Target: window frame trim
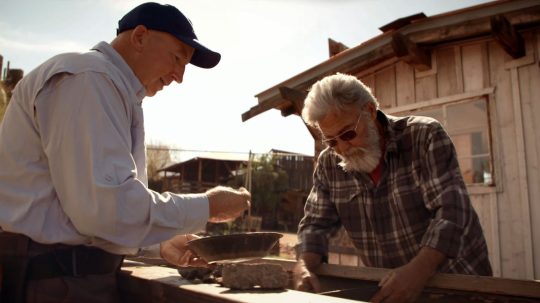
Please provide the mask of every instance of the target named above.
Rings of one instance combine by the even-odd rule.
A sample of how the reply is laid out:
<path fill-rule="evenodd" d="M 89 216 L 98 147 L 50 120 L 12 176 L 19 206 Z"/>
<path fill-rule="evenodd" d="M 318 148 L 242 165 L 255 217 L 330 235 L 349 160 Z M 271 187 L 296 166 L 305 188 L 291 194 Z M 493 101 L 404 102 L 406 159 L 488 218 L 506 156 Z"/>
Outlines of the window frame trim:
<path fill-rule="evenodd" d="M 446 104 L 464 101 L 471 99 L 481 98 L 485 97 L 488 104 L 488 120 L 493 121 L 492 117 L 493 113 L 492 109 L 494 98 L 492 97 L 495 91 L 495 87 L 488 87 L 483 89 L 433 99 L 395 107 L 383 109 L 384 112 L 391 115 L 398 113 L 417 110 L 435 106 L 441 106 Z M 489 123 L 490 149 L 493 165 L 493 182 L 491 185 L 487 185 L 476 183 L 466 184 L 469 194 L 488 194 L 502 191 L 502 185 L 501 176 L 496 159 L 498 153 L 494 140 L 496 136 L 492 123 Z"/>
<path fill-rule="evenodd" d="M 391 114 L 407 111 L 417 110 L 422 108 L 445 104 L 446 103 L 451 103 L 459 101 L 464 101 L 467 99 L 471 99 L 486 96 L 492 95 L 496 89 L 494 87 L 490 87 L 482 89 L 455 95 L 447 96 L 443 97 L 415 103 L 389 108 L 383 109 L 385 113 Z"/>

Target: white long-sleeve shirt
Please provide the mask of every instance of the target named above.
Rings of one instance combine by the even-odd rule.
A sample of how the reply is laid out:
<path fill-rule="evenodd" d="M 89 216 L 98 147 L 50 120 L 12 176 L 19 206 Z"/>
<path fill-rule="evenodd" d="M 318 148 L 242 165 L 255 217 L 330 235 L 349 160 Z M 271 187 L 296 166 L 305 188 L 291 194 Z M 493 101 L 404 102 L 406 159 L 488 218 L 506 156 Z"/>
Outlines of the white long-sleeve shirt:
<path fill-rule="evenodd" d="M 141 105 L 145 92 L 141 83 L 121 56 L 108 43 L 100 42 L 91 52 L 63 54 L 52 58 L 24 77 L 17 85 L 0 128 L 0 226 L 3 230 L 27 235 L 35 241 L 42 243 L 82 244 L 100 247 L 112 253 L 129 254 L 136 252 L 137 248 L 158 243 L 176 234 L 197 232 L 204 228 L 209 216 L 208 198 L 203 194 L 191 194 L 157 193 L 147 188 L 143 111 Z"/>

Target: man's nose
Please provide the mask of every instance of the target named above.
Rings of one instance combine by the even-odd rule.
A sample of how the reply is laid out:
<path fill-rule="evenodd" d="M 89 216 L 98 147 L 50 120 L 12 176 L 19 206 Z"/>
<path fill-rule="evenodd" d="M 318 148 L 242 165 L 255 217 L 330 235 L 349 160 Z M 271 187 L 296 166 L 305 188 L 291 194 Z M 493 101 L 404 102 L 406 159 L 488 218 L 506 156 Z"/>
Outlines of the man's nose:
<path fill-rule="evenodd" d="M 350 142 L 349 141 L 341 140 L 340 138 L 336 138 L 337 143 L 334 148 L 336 152 L 340 153 L 341 154 L 346 152 L 352 146 Z"/>
<path fill-rule="evenodd" d="M 173 72 L 172 77 L 173 75 L 173 80 L 177 82 L 177 83 L 181 83 L 183 82 L 183 78 L 185 71 L 186 66 L 182 64 L 180 64 L 176 66 L 174 71 Z"/>

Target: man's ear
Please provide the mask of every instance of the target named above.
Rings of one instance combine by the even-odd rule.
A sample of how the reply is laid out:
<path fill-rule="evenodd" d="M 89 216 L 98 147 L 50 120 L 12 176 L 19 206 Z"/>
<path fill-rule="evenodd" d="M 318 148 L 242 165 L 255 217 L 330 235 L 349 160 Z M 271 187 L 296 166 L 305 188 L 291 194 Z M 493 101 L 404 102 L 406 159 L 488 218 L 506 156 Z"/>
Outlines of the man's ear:
<path fill-rule="evenodd" d="M 372 119 L 372 120 L 376 119 L 377 113 L 377 109 L 375 104 L 370 102 L 369 102 L 365 105 L 366 107 L 366 109 L 365 109 L 369 114 Z"/>
<path fill-rule="evenodd" d="M 140 53 L 144 47 L 148 38 L 149 31 L 148 30 L 144 25 L 139 25 L 135 27 L 131 33 L 130 37 L 130 41 L 135 50 L 139 51 Z"/>

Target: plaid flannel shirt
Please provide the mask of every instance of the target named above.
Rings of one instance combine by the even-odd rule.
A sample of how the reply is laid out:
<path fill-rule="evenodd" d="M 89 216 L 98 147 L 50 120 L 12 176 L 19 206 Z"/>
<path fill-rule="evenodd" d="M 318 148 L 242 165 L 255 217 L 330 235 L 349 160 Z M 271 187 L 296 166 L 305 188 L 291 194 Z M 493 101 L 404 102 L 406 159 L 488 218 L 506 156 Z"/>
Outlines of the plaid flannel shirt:
<path fill-rule="evenodd" d="M 300 252 L 313 252 L 324 256 L 328 255 L 328 240 L 341 226 L 345 228 L 365 265 L 373 267 L 394 268 L 407 264 L 425 245 L 445 254 L 448 258 L 439 268 L 439 272 L 486 275 L 492 274 L 488 256 L 487 247 L 478 217 L 470 202 L 466 188 L 460 172 L 455 149 L 451 140 L 441 125 L 432 118 L 413 116 L 400 118 L 386 115 L 379 111 L 377 117 L 385 132 L 386 146 L 379 183 L 375 185 L 368 174 L 357 172 L 345 172 L 338 164 L 341 160 L 331 148 L 324 149 L 319 156 L 314 174 L 314 184 L 305 206 L 305 214 L 300 223 L 298 232 Z"/>

